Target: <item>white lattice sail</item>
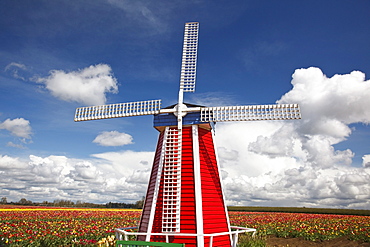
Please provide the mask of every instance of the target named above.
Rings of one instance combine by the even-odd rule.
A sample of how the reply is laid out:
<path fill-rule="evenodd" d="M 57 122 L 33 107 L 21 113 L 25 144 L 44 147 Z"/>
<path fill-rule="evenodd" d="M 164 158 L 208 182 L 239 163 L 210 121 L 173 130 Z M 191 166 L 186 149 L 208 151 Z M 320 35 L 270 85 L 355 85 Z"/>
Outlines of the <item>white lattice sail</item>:
<path fill-rule="evenodd" d="M 181 183 L 181 139 L 181 130 L 167 128 L 166 131 L 164 156 L 163 173 L 163 200 L 162 223 L 162 232 L 180 232 L 180 205 Z"/>
<path fill-rule="evenodd" d="M 97 106 L 81 107 L 76 109 L 74 121 L 83 121 L 92 120 L 113 118 L 134 116 L 158 114 L 161 107 L 161 100 L 149 100 L 147 101 L 142 101 L 122 103 L 105 105 Z"/>
<path fill-rule="evenodd" d="M 185 24 L 184 40 L 183 45 L 182 63 L 180 81 L 180 91 L 181 89 L 185 92 L 194 92 L 195 88 L 196 72 L 197 50 L 198 44 L 198 38 L 199 22 L 191 22 Z"/>
<path fill-rule="evenodd" d="M 301 117 L 300 110 L 298 104 L 278 104 L 274 105 L 259 105 L 237 106 L 215 107 L 207 107 L 201 108 L 201 122 L 210 122 L 233 121 L 246 121 L 269 120 L 285 120 L 300 119 Z"/>

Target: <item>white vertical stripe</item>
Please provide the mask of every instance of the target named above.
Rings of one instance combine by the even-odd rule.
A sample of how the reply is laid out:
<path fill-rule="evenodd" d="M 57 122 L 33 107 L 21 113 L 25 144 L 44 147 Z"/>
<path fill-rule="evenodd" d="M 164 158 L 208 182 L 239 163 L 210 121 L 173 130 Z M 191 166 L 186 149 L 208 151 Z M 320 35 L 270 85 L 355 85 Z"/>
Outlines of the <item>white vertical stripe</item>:
<path fill-rule="evenodd" d="M 194 179 L 195 195 L 196 217 L 196 227 L 198 236 L 197 237 L 197 246 L 202 247 L 200 246 L 204 246 L 204 238 L 203 233 L 204 235 L 203 222 L 203 210 L 202 203 L 201 180 L 201 173 L 200 164 L 199 149 L 199 145 L 198 126 L 196 125 L 192 125 L 193 150 L 194 172 Z"/>
<path fill-rule="evenodd" d="M 166 127 L 164 135 L 162 140 L 162 144 L 160 158 L 158 166 L 155 184 L 155 188 L 154 189 L 152 203 L 150 213 L 147 230 L 147 233 L 151 233 L 152 231 L 153 224 L 154 220 L 156 205 L 157 199 L 158 201 L 158 196 L 162 171 L 164 161 L 165 147 L 167 136 L 168 131 L 169 127 Z M 145 241 L 150 241 L 150 235 L 148 234 Z"/>

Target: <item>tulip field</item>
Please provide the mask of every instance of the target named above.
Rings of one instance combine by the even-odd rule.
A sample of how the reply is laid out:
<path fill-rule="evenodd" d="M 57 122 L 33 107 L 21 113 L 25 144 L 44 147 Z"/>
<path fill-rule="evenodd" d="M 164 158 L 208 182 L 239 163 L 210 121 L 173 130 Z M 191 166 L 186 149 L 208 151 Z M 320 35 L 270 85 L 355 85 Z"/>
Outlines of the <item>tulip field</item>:
<path fill-rule="evenodd" d="M 39 207 L 0 207 L 0 246 L 69 246 L 73 247 L 84 246 L 98 246 L 101 239 L 114 235 L 114 229 L 123 227 L 136 226 L 140 220 L 141 210 L 114 209 L 61 208 Z M 273 235 L 280 237 L 300 237 L 310 240 L 325 240 L 344 236 L 352 240 L 370 242 L 370 216 L 333 215 L 325 214 L 318 214 L 258 212 L 229 212 L 231 225 L 256 228 L 260 236 Z"/>
<path fill-rule="evenodd" d="M 97 246 L 97 242 L 101 239 L 113 235 L 115 228 L 137 225 L 141 214 L 141 210 L 109 209 L 97 209 L 55 208 L 44 207 L 30 208 L 25 208 L 0 208 L 0 240 L 11 246 L 75 246 Z"/>
<path fill-rule="evenodd" d="M 270 213 L 239 212 L 229 212 L 231 225 L 246 226 L 256 228 L 260 235 L 274 235 L 278 237 L 303 237 L 304 239 L 313 241 L 318 240 L 327 240 L 345 236 L 352 240 L 358 240 L 366 242 L 370 242 L 370 216 L 335 215 L 329 214 L 315 214 L 293 213 Z"/>

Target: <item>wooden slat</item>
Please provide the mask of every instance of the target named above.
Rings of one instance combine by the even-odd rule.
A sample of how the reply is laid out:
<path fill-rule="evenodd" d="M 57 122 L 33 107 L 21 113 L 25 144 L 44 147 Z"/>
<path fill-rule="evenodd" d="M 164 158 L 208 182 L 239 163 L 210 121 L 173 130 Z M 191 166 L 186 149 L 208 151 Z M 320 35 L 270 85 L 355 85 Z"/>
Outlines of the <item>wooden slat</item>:
<path fill-rule="evenodd" d="M 194 186 L 194 173 L 193 162 L 192 141 L 192 137 L 191 128 L 185 127 L 182 131 L 182 171 L 181 178 L 182 182 L 181 193 L 181 232 L 196 233 L 195 209 L 194 194 L 195 189 Z M 187 246 L 193 246 L 187 243 L 186 241 Z M 194 242 L 195 240 L 191 241 Z"/>
<path fill-rule="evenodd" d="M 199 145 L 200 155 L 201 171 L 202 193 L 203 215 L 203 219 L 204 233 L 228 232 L 228 222 L 223 200 L 221 184 L 218 169 L 213 142 L 213 137 L 211 131 L 209 130 L 199 128 Z M 213 238 L 213 246 L 229 246 L 231 245 L 229 236 L 219 236 Z M 205 238 L 205 246 L 209 245 L 209 238 Z"/>
<path fill-rule="evenodd" d="M 155 159 L 154 159 L 149 183 L 148 188 L 146 195 L 145 203 L 143 209 L 142 215 L 139 226 L 139 232 L 147 232 L 148 228 L 149 220 L 153 199 L 153 195 L 155 187 L 155 183 L 158 170 L 159 163 L 161 151 L 163 140 L 163 134 L 162 132 L 159 136 L 156 150 Z M 138 240 L 145 240 L 145 236 L 140 236 L 139 235 Z"/>

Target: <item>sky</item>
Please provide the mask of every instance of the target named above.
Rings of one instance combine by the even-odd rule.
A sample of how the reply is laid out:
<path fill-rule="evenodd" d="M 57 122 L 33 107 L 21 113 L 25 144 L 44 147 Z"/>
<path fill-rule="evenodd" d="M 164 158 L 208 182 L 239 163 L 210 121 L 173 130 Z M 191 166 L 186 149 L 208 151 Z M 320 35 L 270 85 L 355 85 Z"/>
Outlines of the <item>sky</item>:
<path fill-rule="evenodd" d="M 293 121 L 260 121 L 217 123 L 215 130 L 225 196 L 227 205 L 312 207 L 370 209 L 370 14 L 370 1 L 362 0 L 347 1 L 343 0 L 312 1 L 222 0 L 90 0 L 44 0 L 2 0 L 0 5 L 0 196 L 17 203 L 22 197 L 35 202 L 50 201 L 59 199 L 99 203 L 116 202 L 134 202 L 141 199 L 145 194 L 159 132 L 153 128 L 153 116 L 145 116 L 78 122 L 73 121 L 76 107 L 146 100 L 161 99 L 163 108 L 176 103 L 179 86 L 184 23 L 194 21 L 200 22 L 196 88 L 194 93 L 185 93 L 184 102 L 209 106 L 297 103 L 301 107 L 302 119 Z"/>

